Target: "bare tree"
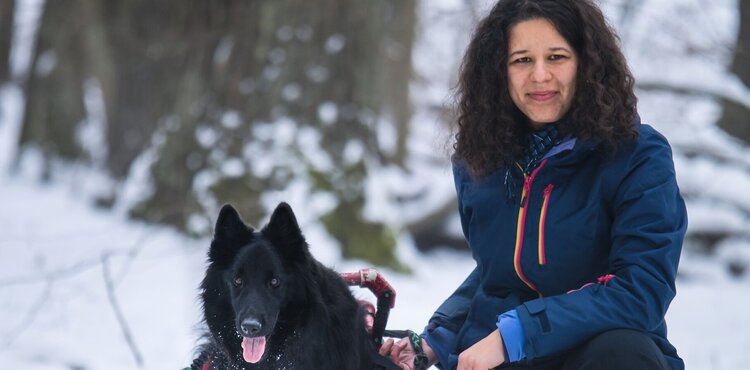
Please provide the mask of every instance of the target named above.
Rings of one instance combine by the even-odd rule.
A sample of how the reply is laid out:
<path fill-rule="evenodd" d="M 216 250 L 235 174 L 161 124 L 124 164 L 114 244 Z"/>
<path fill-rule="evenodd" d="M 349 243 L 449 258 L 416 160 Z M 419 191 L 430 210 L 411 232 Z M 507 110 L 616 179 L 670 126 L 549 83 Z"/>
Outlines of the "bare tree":
<path fill-rule="evenodd" d="M 730 70 L 743 81 L 746 86 L 750 87 L 750 2 L 746 1 L 739 1 L 740 22 L 739 33 L 733 59 Z M 723 100 L 723 114 L 718 123 L 719 127 L 728 133 L 742 140 L 746 143 L 750 144 L 750 108 L 746 106 L 727 100 Z"/>
<path fill-rule="evenodd" d="M 9 62 L 13 23 L 14 0 L 0 0 L 0 82 L 6 81 L 10 78 Z"/>

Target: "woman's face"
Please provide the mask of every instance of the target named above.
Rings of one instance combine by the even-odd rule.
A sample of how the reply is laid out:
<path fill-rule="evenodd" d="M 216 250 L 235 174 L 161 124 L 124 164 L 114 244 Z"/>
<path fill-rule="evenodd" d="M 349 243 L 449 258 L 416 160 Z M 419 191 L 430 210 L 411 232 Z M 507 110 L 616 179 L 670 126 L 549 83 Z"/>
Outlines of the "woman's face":
<path fill-rule="evenodd" d="M 574 50 L 558 32 L 551 22 L 545 19 L 540 18 L 524 21 L 513 26 L 510 30 L 508 69 L 508 89 L 513 102 L 527 118 L 533 129 L 539 129 L 547 124 L 555 122 L 565 115 L 570 108 L 576 90 L 576 74 L 578 61 Z"/>

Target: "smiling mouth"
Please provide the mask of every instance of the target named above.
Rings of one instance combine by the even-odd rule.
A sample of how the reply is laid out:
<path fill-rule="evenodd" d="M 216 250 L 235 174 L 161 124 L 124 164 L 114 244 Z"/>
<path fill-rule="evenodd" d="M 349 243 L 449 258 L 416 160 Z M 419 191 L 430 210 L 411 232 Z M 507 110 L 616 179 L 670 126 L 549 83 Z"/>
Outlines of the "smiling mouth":
<path fill-rule="evenodd" d="M 537 92 L 529 93 L 528 95 L 531 99 L 536 101 L 543 102 L 550 100 L 556 96 L 558 92 L 552 91 L 544 91 L 542 92 Z"/>

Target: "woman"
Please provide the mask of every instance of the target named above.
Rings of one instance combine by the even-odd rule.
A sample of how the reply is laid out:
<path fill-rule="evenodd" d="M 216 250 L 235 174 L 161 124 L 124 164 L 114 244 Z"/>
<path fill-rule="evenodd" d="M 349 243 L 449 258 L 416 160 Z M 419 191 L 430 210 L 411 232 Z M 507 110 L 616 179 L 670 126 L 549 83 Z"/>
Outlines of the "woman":
<path fill-rule="evenodd" d="M 687 223 L 685 206 L 676 183 L 671 150 L 665 138 L 638 118 L 632 78 L 613 31 L 592 0 L 500 0 L 478 27 L 465 55 L 458 88 L 459 114 L 453 165 L 461 223 L 477 266 L 458 289 L 437 310 L 421 336 L 386 342 L 380 351 L 405 369 L 420 369 L 435 364 L 444 369 L 490 369 L 494 367 L 536 369 L 681 369 L 685 366 L 666 337 L 665 313 L 675 293 L 675 276 Z"/>

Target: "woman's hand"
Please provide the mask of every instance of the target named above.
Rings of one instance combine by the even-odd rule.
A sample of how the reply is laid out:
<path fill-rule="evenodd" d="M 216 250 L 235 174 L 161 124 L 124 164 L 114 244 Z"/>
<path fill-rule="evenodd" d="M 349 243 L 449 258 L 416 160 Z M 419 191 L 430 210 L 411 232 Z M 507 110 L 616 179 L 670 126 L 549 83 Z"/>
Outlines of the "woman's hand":
<path fill-rule="evenodd" d="M 495 330 L 491 334 L 464 351 L 459 356 L 457 370 L 484 370 L 493 369 L 501 365 L 506 361 L 504 347 L 499 330 Z"/>
<path fill-rule="evenodd" d="M 416 354 L 410 343 L 409 338 L 405 337 L 396 342 L 392 339 L 388 339 L 381 347 L 379 351 L 380 355 L 389 357 L 392 362 L 404 370 L 414 370 L 414 361 Z M 428 368 L 437 362 L 437 358 L 428 343 L 422 338 L 421 343 L 422 347 L 428 359 Z"/>
<path fill-rule="evenodd" d="M 389 357 L 392 362 L 404 370 L 414 370 L 413 368 L 415 353 L 407 338 L 403 338 L 395 343 L 393 339 L 389 339 L 383 343 L 379 351 L 380 355 Z"/>

